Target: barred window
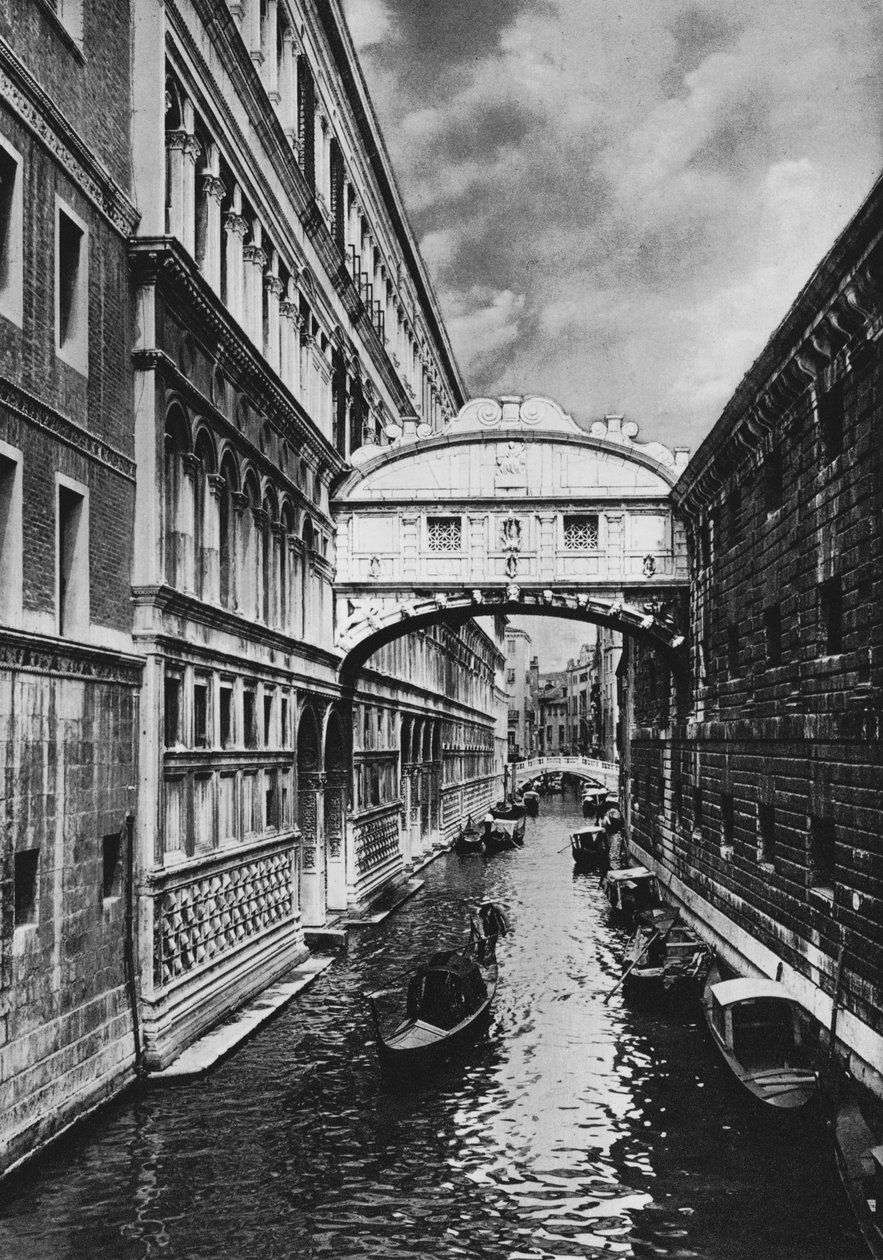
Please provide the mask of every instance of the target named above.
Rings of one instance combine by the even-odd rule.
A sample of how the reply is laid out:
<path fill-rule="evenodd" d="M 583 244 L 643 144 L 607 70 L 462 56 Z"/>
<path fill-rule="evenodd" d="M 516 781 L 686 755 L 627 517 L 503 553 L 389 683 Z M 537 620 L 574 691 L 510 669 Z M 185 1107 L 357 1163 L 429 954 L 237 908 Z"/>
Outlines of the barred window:
<path fill-rule="evenodd" d="M 462 522 L 460 516 L 429 516 L 427 520 L 427 547 L 430 552 L 456 552 L 460 550 L 462 545 Z"/>
<path fill-rule="evenodd" d="M 596 550 L 598 546 L 598 515 L 564 515 L 564 550 Z"/>

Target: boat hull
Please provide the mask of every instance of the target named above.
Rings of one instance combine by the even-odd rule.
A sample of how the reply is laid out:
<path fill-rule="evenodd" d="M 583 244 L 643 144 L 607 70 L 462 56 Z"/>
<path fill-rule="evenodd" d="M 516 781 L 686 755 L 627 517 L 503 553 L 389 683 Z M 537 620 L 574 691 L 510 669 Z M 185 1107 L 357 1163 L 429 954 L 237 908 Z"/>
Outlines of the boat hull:
<path fill-rule="evenodd" d="M 812 1111 L 819 1096 L 817 1073 L 807 1068 L 790 1066 L 786 1060 L 779 1064 L 774 1063 L 752 1067 L 741 1060 L 716 1025 L 712 1010 L 713 1004 L 712 990 L 722 981 L 716 964 L 708 972 L 703 993 L 703 1006 L 706 1022 L 712 1041 L 728 1066 L 732 1075 L 746 1094 L 758 1104 L 757 1113 L 783 1119 L 798 1119 Z"/>
<path fill-rule="evenodd" d="M 838 1109 L 835 1122 L 835 1148 L 839 1173 L 857 1224 L 872 1257 L 876 1260 L 883 1260 L 883 1212 L 871 1210 L 869 1201 L 877 1196 L 874 1184 L 875 1167 L 871 1151 L 880 1144 L 883 1131 L 875 1133 L 856 1099 L 847 1096 Z"/>
<path fill-rule="evenodd" d="M 497 982 L 497 967 L 493 966 L 481 970 L 487 987 L 487 997 L 478 1008 L 465 1019 L 450 1029 L 441 1029 L 417 1019 L 406 1019 L 387 1037 L 377 1030 L 377 1047 L 381 1069 L 385 1077 L 411 1080 L 442 1064 L 473 1043 L 488 1025 Z"/>

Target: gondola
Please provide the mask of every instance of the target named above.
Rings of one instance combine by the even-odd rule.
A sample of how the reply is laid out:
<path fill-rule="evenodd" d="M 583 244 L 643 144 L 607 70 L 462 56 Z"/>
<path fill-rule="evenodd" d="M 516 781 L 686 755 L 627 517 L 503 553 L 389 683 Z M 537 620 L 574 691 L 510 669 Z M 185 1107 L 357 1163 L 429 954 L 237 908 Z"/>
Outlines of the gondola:
<path fill-rule="evenodd" d="M 629 926 L 633 925 L 637 914 L 658 904 L 658 896 L 655 876 L 642 865 L 623 869 L 615 869 L 608 872 L 604 881 L 604 891 L 613 912 L 622 918 Z"/>
<path fill-rule="evenodd" d="M 472 1041 L 487 1021 L 498 980 L 496 941 L 510 930 L 506 915 L 494 903 L 484 903 L 472 923 L 469 941 L 463 949 L 436 952 L 410 976 L 406 998 L 406 1017 L 390 1034 L 384 1033 L 374 994 L 368 998 L 373 1020 L 381 1068 L 385 1076 L 410 1077 L 440 1064 Z"/>
<path fill-rule="evenodd" d="M 713 964 L 707 976 L 703 999 L 706 1020 L 712 1039 L 736 1078 L 750 1094 L 773 1113 L 788 1114 L 804 1107 L 818 1094 L 818 1074 L 809 1063 L 807 1046 L 808 1016 L 781 983 L 767 979 L 745 978 L 722 980 L 717 966 Z"/>
<path fill-rule="evenodd" d="M 485 818 L 481 837 L 485 851 L 489 853 L 496 853 L 507 850 L 517 849 L 523 847 L 525 828 L 525 817 L 522 812 L 519 818 L 504 818 L 489 816 Z"/>
<path fill-rule="evenodd" d="M 606 853 L 605 834 L 601 826 L 595 826 L 571 833 L 571 851 L 575 869 L 580 872 L 595 871 L 601 869 Z"/>
<path fill-rule="evenodd" d="M 538 816 L 540 799 L 539 794 L 535 791 L 530 789 L 526 789 L 523 794 L 523 799 L 526 816 L 533 817 Z"/>
<path fill-rule="evenodd" d="M 640 912 L 636 915 L 637 927 L 623 955 L 624 990 L 632 999 L 650 1004 L 675 1005 L 687 1000 L 696 1000 L 713 960 L 713 953 L 679 917 L 677 911 L 669 908 L 657 908 Z"/>
<path fill-rule="evenodd" d="M 870 1117 L 857 1097 L 848 1092 L 838 1107 L 835 1122 L 835 1145 L 838 1168 L 847 1196 L 870 1255 L 876 1260 L 883 1260 L 883 1119 L 875 1134 Z"/>
<path fill-rule="evenodd" d="M 585 819 L 593 818 L 598 822 L 606 807 L 609 793 L 605 787 L 595 785 L 584 788 L 582 795 L 582 814 Z"/>
<path fill-rule="evenodd" d="M 482 838 L 470 815 L 465 824 L 458 833 L 453 844 L 454 851 L 461 855 L 480 854 L 484 852 L 484 846 Z"/>

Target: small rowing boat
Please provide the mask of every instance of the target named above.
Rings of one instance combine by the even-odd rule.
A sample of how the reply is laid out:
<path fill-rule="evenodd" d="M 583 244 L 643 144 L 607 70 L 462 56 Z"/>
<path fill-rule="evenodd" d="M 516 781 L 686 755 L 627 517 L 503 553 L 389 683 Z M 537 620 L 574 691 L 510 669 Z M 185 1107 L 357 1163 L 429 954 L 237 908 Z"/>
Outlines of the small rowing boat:
<path fill-rule="evenodd" d="M 374 1024 L 378 1052 L 382 1070 L 387 1075 L 404 1077 L 438 1065 L 474 1039 L 487 1020 L 498 980 L 496 941 L 509 931 L 508 918 L 499 907 L 490 902 L 482 905 L 472 922 L 469 940 L 463 949 L 438 951 L 414 971 L 409 980 L 406 997 L 406 1016 L 391 1033 L 384 1033 L 374 994 L 368 998 Z"/>
<path fill-rule="evenodd" d="M 679 917 L 676 910 L 668 908 L 655 908 L 637 913 L 637 929 L 625 950 L 623 960 L 625 990 L 633 999 L 670 1005 L 689 998 L 695 1000 L 713 960 L 713 953 Z"/>
<path fill-rule="evenodd" d="M 602 826 L 593 826 L 571 833 L 571 851 L 575 869 L 579 871 L 596 871 L 602 868 L 603 862 L 606 855 L 605 835 Z"/>
<path fill-rule="evenodd" d="M 875 1130 L 870 1114 L 870 1099 L 866 1108 L 855 1094 L 849 1092 L 838 1107 L 835 1124 L 835 1138 L 837 1161 L 842 1182 L 858 1225 L 873 1260 L 883 1260 L 883 1140 L 883 1118 L 878 1117 L 880 1127 Z"/>
<path fill-rule="evenodd" d="M 523 794 L 523 801 L 526 814 L 531 817 L 536 817 L 539 813 L 539 804 L 540 800 L 539 793 L 531 789 L 526 789 Z"/>
<path fill-rule="evenodd" d="M 703 999 L 706 1020 L 713 1040 L 736 1078 L 754 1098 L 775 1112 L 790 1112 L 803 1107 L 817 1094 L 819 1074 L 809 1065 L 807 1052 L 808 1016 L 781 983 L 764 978 L 743 978 L 723 980 L 715 964 L 708 973 Z"/>
<path fill-rule="evenodd" d="M 454 841 L 453 848 L 460 855 L 480 854 L 484 852 L 484 847 L 482 838 L 470 815 L 466 822 L 457 835 Z"/>
<path fill-rule="evenodd" d="M 612 910 L 623 918 L 629 925 L 633 924 L 638 913 L 651 908 L 658 903 L 656 879 L 652 872 L 640 865 L 623 869 L 614 869 L 609 871 L 604 881 L 604 890 Z"/>

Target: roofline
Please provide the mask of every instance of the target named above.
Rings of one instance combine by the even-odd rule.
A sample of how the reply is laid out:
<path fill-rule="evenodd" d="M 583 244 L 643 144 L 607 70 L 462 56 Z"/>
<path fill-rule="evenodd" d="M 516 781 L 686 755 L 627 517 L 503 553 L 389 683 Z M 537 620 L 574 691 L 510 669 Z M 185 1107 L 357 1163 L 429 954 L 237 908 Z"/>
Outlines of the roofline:
<path fill-rule="evenodd" d="M 628 462 L 639 464 L 660 477 L 666 484 L 666 497 L 673 492 L 677 474 L 675 469 L 669 468 L 653 457 L 631 446 L 586 433 L 573 434 L 539 430 L 533 431 L 494 429 L 481 432 L 468 432 L 450 435 L 444 432 L 412 441 L 398 442 L 391 446 L 378 448 L 378 453 L 363 464 L 352 467 L 334 490 L 333 498 L 338 500 L 342 496 L 356 501 L 358 484 L 384 466 L 423 452 L 435 450 L 450 445 L 462 445 L 497 442 L 517 436 L 518 441 L 577 446 L 601 451 L 615 455 Z"/>
<path fill-rule="evenodd" d="M 341 81 L 365 146 L 365 153 L 390 214 L 395 232 L 408 264 L 425 316 L 430 317 L 437 348 L 447 370 L 450 386 L 458 407 L 462 407 L 469 396 L 453 351 L 437 298 L 406 211 L 358 56 L 339 0 L 314 0 L 341 77 Z"/>
<path fill-rule="evenodd" d="M 673 490 L 673 503 L 677 509 L 686 509 L 689 496 L 701 497 L 729 440 L 740 422 L 766 388 L 800 347 L 815 325 L 820 324 L 823 308 L 847 282 L 848 275 L 859 267 L 879 244 L 883 233 L 883 178 L 882 174 L 876 180 L 862 204 L 813 271 L 761 352 L 742 378 L 718 419 L 680 476 Z M 781 409 L 783 416 L 796 396 Z M 808 389 L 810 377 L 807 373 L 803 387 Z"/>

